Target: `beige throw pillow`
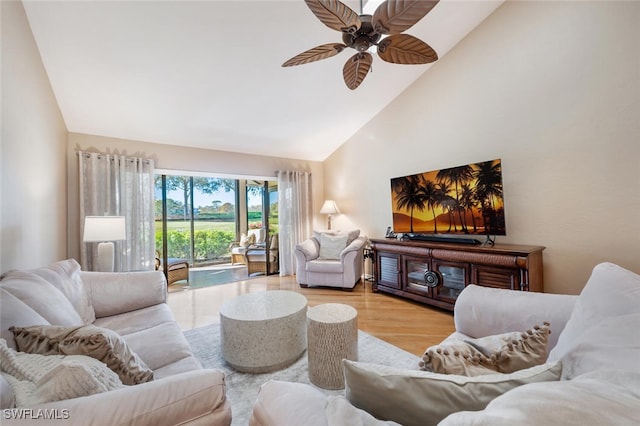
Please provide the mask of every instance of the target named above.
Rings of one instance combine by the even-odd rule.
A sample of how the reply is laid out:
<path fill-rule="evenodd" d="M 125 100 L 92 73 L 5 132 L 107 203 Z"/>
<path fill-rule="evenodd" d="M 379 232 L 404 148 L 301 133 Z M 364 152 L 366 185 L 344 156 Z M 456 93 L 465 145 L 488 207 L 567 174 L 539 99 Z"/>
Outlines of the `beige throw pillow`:
<path fill-rule="evenodd" d="M 251 233 L 253 234 L 248 235 L 242 234 L 241 237 L 240 241 L 240 245 L 244 247 L 248 247 L 250 245 L 255 244 L 256 240 L 255 234 Z"/>
<path fill-rule="evenodd" d="M 346 248 L 347 243 L 348 235 L 330 235 L 323 233 L 322 235 L 321 233 L 319 259 L 330 260 L 336 260 L 340 259 L 340 255 L 342 251 Z"/>
<path fill-rule="evenodd" d="M 355 406 L 366 411 L 381 420 L 391 420 L 406 426 L 435 425 L 451 413 L 468 410 L 475 411 L 484 409 L 490 401 L 516 387 L 530 383 L 559 380 L 561 373 L 561 363 L 549 363 L 508 374 L 494 374 L 472 377 L 441 374 L 416 370 L 409 370 L 379 365 L 343 360 L 346 384 L 345 393 L 348 400 Z"/>
<path fill-rule="evenodd" d="M 501 336 L 492 336 L 488 339 L 499 338 L 503 343 L 497 351 L 489 345 L 485 345 L 483 339 L 472 339 L 461 341 L 447 342 L 427 349 L 420 363 L 420 368 L 424 370 L 444 374 L 454 374 L 468 376 L 475 376 L 496 373 L 509 373 L 542 364 L 546 361 L 549 330 L 549 323 L 545 323 L 541 326 L 536 326 L 525 332 L 515 336 L 511 333 Z"/>
<path fill-rule="evenodd" d="M 45 325 L 41 326 L 21 327 L 12 327 L 18 350 L 29 353 L 73 355 L 86 355 L 103 362 L 118 375 L 123 384 L 132 385 L 147 382 L 153 380 L 153 371 L 131 350 L 123 339 L 114 331 L 92 325 L 87 325 L 79 327 L 68 327 Z"/>

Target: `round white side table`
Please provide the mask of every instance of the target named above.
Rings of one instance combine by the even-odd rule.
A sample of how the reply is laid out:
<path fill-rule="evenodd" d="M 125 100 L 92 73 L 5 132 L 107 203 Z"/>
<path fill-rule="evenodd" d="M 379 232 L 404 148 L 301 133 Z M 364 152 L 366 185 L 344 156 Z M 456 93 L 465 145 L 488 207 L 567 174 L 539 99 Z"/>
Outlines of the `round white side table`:
<path fill-rule="evenodd" d="M 275 371 L 286 367 L 298 359 L 305 352 L 307 342 L 306 323 L 307 299 L 299 293 L 281 290 L 274 290 L 246 294 L 229 300 L 222 305 L 220 311 L 221 342 L 223 357 L 230 366 L 239 371 L 249 373 L 262 373 Z"/>
<path fill-rule="evenodd" d="M 315 385 L 324 389 L 341 389 L 345 387 L 342 359 L 357 360 L 358 354 L 358 341 L 357 312 L 355 308 L 347 305 L 335 303 L 328 303 L 309 308 L 307 312 L 308 362 L 308 372 L 310 381 Z"/>

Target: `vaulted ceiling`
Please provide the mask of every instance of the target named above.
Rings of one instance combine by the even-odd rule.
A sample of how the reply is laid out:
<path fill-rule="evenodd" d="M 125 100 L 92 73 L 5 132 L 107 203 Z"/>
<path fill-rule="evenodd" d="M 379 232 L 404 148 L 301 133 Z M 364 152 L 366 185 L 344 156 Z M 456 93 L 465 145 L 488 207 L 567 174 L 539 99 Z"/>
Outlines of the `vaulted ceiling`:
<path fill-rule="evenodd" d="M 341 41 L 341 35 L 322 24 L 302 0 L 208 1 L 45 1 L 23 0 L 25 9 L 47 73 L 69 131 L 74 132 L 159 143 L 282 157 L 322 161 L 347 140 L 433 65 L 393 65 L 374 57 L 372 71 L 354 92 L 346 87 L 342 77 L 342 66 L 354 51 L 345 51 L 332 58 L 291 68 L 281 68 L 282 63 L 294 55 L 321 44 Z M 405 33 L 418 37 L 434 48 L 441 58 L 501 4 L 504 0 L 442 0 L 429 14 Z M 344 1 L 356 11 L 360 10 L 359 1 Z"/>

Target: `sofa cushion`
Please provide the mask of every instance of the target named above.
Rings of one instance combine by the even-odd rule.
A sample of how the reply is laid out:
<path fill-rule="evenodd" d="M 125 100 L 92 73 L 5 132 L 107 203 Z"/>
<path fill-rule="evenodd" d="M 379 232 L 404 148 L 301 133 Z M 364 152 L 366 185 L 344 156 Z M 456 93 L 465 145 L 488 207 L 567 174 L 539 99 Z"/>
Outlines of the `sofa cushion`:
<path fill-rule="evenodd" d="M 124 339 L 131 350 L 142 358 L 147 366 L 154 370 L 179 361 L 192 356 L 192 350 L 177 323 L 172 322 L 154 326 L 123 336 Z"/>
<path fill-rule="evenodd" d="M 4 339 L 0 339 L 0 365 L 4 378 L 8 382 L 15 397 L 16 406 L 31 406 L 53 401 L 81 397 L 124 387 L 117 375 L 103 363 L 91 357 L 76 355 L 71 356 L 30 354 L 15 351 L 8 347 Z"/>
<path fill-rule="evenodd" d="M 377 420 L 368 413 L 353 406 L 342 396 L 328 396 L 312 386 L 300 383 L 269 380 L 261 386 L 258 396 L 254 405 L 249 424 L 255 426 L 300 426 L 355 425 L 368 426 L 397 425 L 397 423 Z M 295 401 L 294 406 L 291 401 Z"/>
<path fill-rule="evenodd" d="M 418 426 L 437 423 L 451 413 L 463 410 L 481 410 L 493 399 L 516 387 L 535 382 L 558 380 L 561 374 L 561 366 L 558 362 L 540 365 L 508 374 L 494 374 L 471 377 L 452 375 L 446 375 L 416 370 L 407 370 L 373 364 L 362 363 L 344 360 L 345 380 L 346 384 L 345 393 L 348 400 L 354 405 L 383 420 L 391 420 L 406 426 Z"/>
<path fill-rule="evenodd" d="M 41 354 L 87 355 L 103 362 L 120 377 L 121 382 L 129 386 L 153 380 L 153 373 L 147 366 L 117 333 L 111 330 L 90 325 L 78 327 L 46 326 L 17 327 L 13 329 L 18 349 L 22 351 L 36 351 Z"/>
<path fill-rule="evenodd" d="M 84 285 L 81 278 L 81 267 L 75 259 L 67 259 L 69 260 L 60 261 L 45 267 L 35 269 L 30 271 L 54 285 L 57 289 L 61 291 L 73 306 L 80 316 L 85 324 L 90 324 L 96 319 L 93 307 L 90 303 L 90 298 Z"/>
<path fill-rule="evenodd" d="M 610 319 L 638 313 L 638 306 L 640 306 L 640 276 L 612 263 L 601 263 L 594 268 L 588 281 L 579 296 L 571 315 L 554 348 L 549 355 L 549 361 L 562 360 L 566 372 L 563 372 L 563 378 L 575 377 L 582 373 L 590 371 L 585 365 L 592 365 L 595 360 L 588 352 L 575 353 L 577 349 L 584 350 L 588 348 L 591 355 L 598 356 L 598 351 L 593 351 L 593 344 L 600 348 L 600 357 L 610 359 L 605 345 L 600 339 L 606 330 L 610 330 L 619 350 L 615 362 L 627 364 L 632 361 L 627 357 L 633 357 L 637 350 L 637 343 L 638 324 L 634 317 L 630 317 L 630 322 L 626 325 L 621 321 L 614 321 L 621 326 L 616 330 L 611 327 Z M 625 352 L 621 346 L 625 341 L 629 343 Z"/>
<path fill-rule="evenodd" d="M 154 377 L 154 381 L 179 374 L 196 370 L 202 370 L 203 368 L 201 362 L 194 356 L 192 355 L 185 358 L 182 358 L 177 361 L 172 362 L 161 367 L 155 368 L 153 369 Z"/>
<path fill-rule="evenodd" d="M 0 284 L 2 288 L 13 295 L 35 311 L 51 324 L 70 326 L 79 325 L 83 325 L 84 322 L 71 303 L 59 289 L 35 273 L 27 271 L 13 270 L 4 275 Z"/>
<path fill-rule="evenodd" d="M 327 399 L 326 411 L 327 421 L 329 425 L 348 425 L 371 426 L 402 426 L 397 423 L 392 421 L 383 421 L 377 419 L 365 411 L 357 408 L 350 404 L 346 398 L 342 396 L 329 396 Z"/>
<path fill-rule="evenodd" d="M 186 367 L 194 366 L 185 370 L 200 368 L 199 363 L 188 362 L 184 364 L 183 360 L 191 356 L 192 352 L 180 329 L 174 319 L 172 312 L 167 304 L 159 304 L 147 308 L 112 316 L 97 319 L 94 325 L 108 328 L 117 332 L 126 342 L 130 349 L 136 353 L 154 372 L 154 378 L 164 377 L 172 370 L 181 371 Z M 178 361 L 181 365 L 176 365 L 175 369 L 170 366 Z M 156 377 L 157 372 L 162 374 Z"/>
<path fill-rule="evenodd" d="M 421 369 L 443 374 L 454 374 L 468 376 L 497 373 L 509 373 L 544 363 L 547 357 L 547 345 L 549 332 L 549 324 L 545 323 L 541 326 L 536 326 L 522 333 L 510 333 L 476 339 L 471 339 L 460 341 L 447 341 L 427 349 L 420 363 Z"/>
<path fill-rule="evenodd" d="M 94 323 L 94 325 L 110 329 L 116 332 L 121 336 L 125 336 L 163 324 L 171 323 L 175 322 L 172 312 L 168 305 L 163 303 L 125 313 L 99 318 Z"/>
<path fill-rule="evenodd" d="M 307 262 L 306 267 L 306 272 L 327 273 L 343 273 L 344 270 L 344 266 L 342 262 L 335 260 L 330 260 L 318 259 Z"/>
<path fill-rule="evenodd" d="M 616 370 L 600 370 L 585 374 L 573 380 L 531 384 L 514 389 L 490 402 L 483 411 L 464 411 L 452 414 L 443 420 L 438 426 L 463 426 L 467 425 L 480 426 L 545 425 L 581 426 L 588 425 L 640 425 L 640 373 Z"/>

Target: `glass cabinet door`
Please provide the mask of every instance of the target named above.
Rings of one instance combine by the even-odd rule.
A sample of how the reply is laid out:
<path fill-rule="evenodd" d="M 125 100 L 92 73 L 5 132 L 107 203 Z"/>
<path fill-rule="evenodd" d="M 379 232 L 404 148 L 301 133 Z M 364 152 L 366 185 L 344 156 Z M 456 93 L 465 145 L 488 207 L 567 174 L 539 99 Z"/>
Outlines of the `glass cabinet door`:
<path fill-rule="evenodd" d="M 452 263 L 441 262 L 434 260 L 433 263 L 434 269 L 438 274 L 441 282 L 438 286 L 433 288 L 432 297 L 449 302 L 454 302 L 467 283 L 469 274 L 468 265 Z"/>
<path fill-rule="evenodd" d="M 424 259 L 417 259 L 405 258 L 406 262 L 406 283 L 405 290 L 417 294 L 425 296 L 430 296 L 431 293 L 430 288 L 435 284 L 429 277 L 429 271 L 431 271 L 429 261 Z"/>

